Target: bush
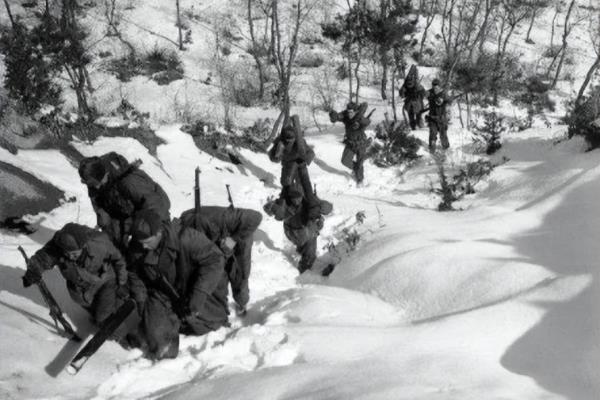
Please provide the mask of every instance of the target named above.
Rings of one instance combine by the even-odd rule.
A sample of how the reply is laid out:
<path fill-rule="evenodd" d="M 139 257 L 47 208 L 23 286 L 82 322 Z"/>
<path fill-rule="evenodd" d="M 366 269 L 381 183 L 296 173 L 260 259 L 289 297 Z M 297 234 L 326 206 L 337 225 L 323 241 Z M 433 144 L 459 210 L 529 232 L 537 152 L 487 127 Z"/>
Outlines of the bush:
<path fill-rule="evenodd" d="M 569 138 L 578 135 L 583 136 L 588 143 L 591 149 L 600 147 L 600 85 L 596 85 L 590 89 L 590 94 L 586 97 L 578 104 L 568 104 L 569 111 L 564 119 L 568 126 L 568 134 Z"/>
<path fill-rule="evenodd" d="M 497 66 L 497 60 L 495 54 L 485 53 L 474 63 L 469 60 L 463 60 L 456 65 L 454 72 L 454 80 L 452 84 L 455 90 L 471 93 L 473 101 L 484 106 L 492 104 L 494 100 L 494 93 L 498 96 L 506 96 L 522 90 L 523 68 L 517 57 L 513 55 L 507 55 L 500 63 L 499 69 Z M 445 61 L 442 68 L 447 73 L 450 67 L 448 61 Z"/>
<path fill-rule="evenodd" d="M 12 29 L 3 30 L 0 35 L 0 51 L 4 56 L 4 62 L 6 70 L 3 84 L 8 91 L 10 97 L 19 101 L 24 106 L 26 113 L 33 114 L 45 104 L 56 105 L 60 104 L 61 88 L 52 81 L 51 72 L 53 68 L 44 56 L 43 49 L 36 43 L 40 40 L 36 36 L 36 31 L 32 32 L 18 21 Z"/>
<path fill-rule="evenodd" d="M 160 85 L 165 85 L 175 80 L 184 78 L 184 71 L 182 63 L 178 55 L 175 51 L 168 50 L 156 47 L 141 58 L 129 56 L 111 60 L 106 67 L 108 71 L 116 75 L 117 79 L 124 82 L 130 81 L 134 76 L 143 75 L 150 77 Z"/>
<path fill-rule="evenodd" d="M 296 63 L 299 67 L 306 68 L 317 68 L 323 65 L 324 61 L 321 55 L 317 53 L 312 52 L 308 52 L 299 55 L 296 59 Z"/>
<path fill-rule="evenodd" d="M 468 163 L 465 167 L 460 169 L 458 173 L 454 175 L 450 182 L 446 175 L 443 163 L 438 163 L 438 175 L 440 179 L 440 188 L 434 189 L 435 192 L 441 195 L 442 200 L 438 206 L 438 211 L 450 211 L 454 209 L 452 204 L 466 195 L 475 193 L 474 186 L 484 178 L 488 176 L 493 170 L 495 166 L 490 161 L 481 159 L 474 162 Z"/>
<path fill-rule="evenodd" d="M 474 127 L 473 142 L 481 148 L 485 150 L 486 154 L 491 155 L 501 148 L 501 135 L 508 129 L 504 122 L 504 117 L 500 116 L 495 111 L 485 111 L 483 114 L 484 118 L 483 125 L 477 126 Z"/>
<path fill-rule="evenodd" d="M 557 44 L 558 45 L 554 45 L 551 47 L 546 48 L 542 54 L 543 57 L 548 58 L 552 58 L 556 57 L 559 53 L 561 49 L 562 46 Z"/>
<path fill-rule="evenodd" d="M 410 128 L 404 121 L 397 123 L 390 123 L 384 122 L 376 126 L 376 137 L 382 142 L 377 142 L 373 143 L 368 152 L 373 161 L 377 166 L 386 167 L 412 162 L 420 157 L 417 153 L 421 144 L 420 140 L 410 134 Z"/>

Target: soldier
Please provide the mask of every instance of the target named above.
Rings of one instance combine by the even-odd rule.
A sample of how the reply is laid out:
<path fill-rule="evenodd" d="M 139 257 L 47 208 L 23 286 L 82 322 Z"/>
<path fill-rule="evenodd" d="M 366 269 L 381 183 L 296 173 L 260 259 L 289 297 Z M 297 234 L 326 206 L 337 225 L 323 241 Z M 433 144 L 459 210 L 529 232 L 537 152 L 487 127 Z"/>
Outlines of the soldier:
<path fill-rule="evenodd" d="M 349 102 L 345 111 L 339 113 L 333 110 L 329 112 L 330 121 L 334 123 L 340 121 L 344 123 L 345 129 L 345 133 L 344 142 L 345 146 L 341 161 L 344 166 L 353 170 L 353 174 L 357 184 L 361 184 L 364 177 L 363 163 L 366 157 L 366 152 L 368 141 L 364 130 L 370 123 L 370 118 L 363 116 L 368 106 L 366 102 L 357 107 L 356 103 Z"/>
<path fill-rule="evenodd" d="M 228 279 L 224 269 L 224 258 L 222 252 L 201 232 L 190 227 L 181 227 L 177 221 L 167 222 L 150 209 L 137 213 L 132 228 L 132 242 L 139 245 L 143 253 L 143 257 L 134 257 L 139 260 L 136 269 L 148 288 L 148 296 L 144 309 L 141 330 L 147 342 L 150 356 L 156 359 L 177 357 L 179 344 L 179 333 L 202 335 L 223 326 L 229 326 L 227 297 L 228 293 Z"/>
<path fill-rule="evenodd" d="M 447 113 L 448 112 L 447 107 L 450 101 L 440 85 L 439 79 L 435 78 L 432 82 L 432 87 L 428 94 L 429 113 L 427 119 L 429 126 L 429 148 L 430 152 L 434 153 L 436 148 L 436 144 L 438 132 L 443 149 L 449 148 L 449 143 L 447 133 L 449 119 Z"/>
<path fill-rule="evenodd" d="M 299 188 L 297 171 L 299 162 L 310 165 L 315 156 L 314 151 L 307 144 L 302 134 L 298 116 L 295 115 L 291 117 L 292 124 L 288 124 L 284 126 L 280 134 L 275 140 L 269 152 L 269 157 L 272 162 L 281 162 L 282 166 L 280 182 L 284 191 L 287 186 L 294 185 Z"/>
<path fill-rule="evenodd" d="M 141 281 L 132 273 L 128 273 L 125 262 L 121 254 L 105 233 L 96 231 L 86 226 L 68 222 L 63 228 L 56 232 L 52 239 L 33 255 L 27 267 L 27 271 L 23 277 L 23 285 L 27 287 L 40 281 L 43 272 L 58 265 L 61 273 L 65 280 L 70 297 L 90 313 L 95 323 L 100 324 L 109 316 L 131 295 L 138 305 L 138 310 L 142 309 L 145 301 L 146 291 Z"/>
<path fill-rule="evenodd" d="M 248 282 L 251 269 L 251 260 L 253 241 L 253 235 L 262 221 L 262 213 L 249 209 L 213 206 L 202 206 L 198 213 L 194 208 L 183 212 L 180 218 L 181 225 L 185 227 L 192 227 L 203 232 L 208 238 L 220 248 L 226 258 L 225 269 L 229 278 L 233 296 L 239 315 L 244 315 L 249 299 L 249 287 Z"/>
<path fill-rule="evenodd" d="M 404 98 L 403 110 L 408 114 L 409 122 L 411 129 L 414 130 L 418 127 L 422 128 L 423 125 L 422 120 L 422 111 L 424 107 L 423 101 L 426 94 L 425 88 L 419 83 L 418 70 L 414 64 L 410 69 L 404 83 L 400 89 L 399 92 L 400 97 Z"/>
<path fill-rule="evenodd" d="M 284 222 L 284 232 L 287 238 L 296 246 L 296 250 L 301 256 L 298 268 L 300 274 L 312 267 L 316 259 L 317 241 L 319 233 L 323 226 L 323 215 L 329 214 L 332 210 L 331 203 L 319 199 L 310 189 L 310 181 L 305 167 L 299 170 L 304 191 L 302 192 L 293 187 L 288 187 L 277 200 L 268 201 L 263 208 L 267 214 L 273 216 L 278 220 Z"/>
<path fill-rule="evenodd" d="M 131 224 L 135 213 L 144 210 L 154 210 L 163 220 L 168 221 L 170 204 L 169 198 L 162 188 L 134 163 L 130 164 L 121 156 L 114 152 L 102 156 L 86 158 L 80 162 L 79 172 L 82 182 L 88 186 L 88 191 L 92 204 L 97 215 L 97 225 L 108 234 L 116 245 L 123 250 L 127 248 L 127 244 Z"/>

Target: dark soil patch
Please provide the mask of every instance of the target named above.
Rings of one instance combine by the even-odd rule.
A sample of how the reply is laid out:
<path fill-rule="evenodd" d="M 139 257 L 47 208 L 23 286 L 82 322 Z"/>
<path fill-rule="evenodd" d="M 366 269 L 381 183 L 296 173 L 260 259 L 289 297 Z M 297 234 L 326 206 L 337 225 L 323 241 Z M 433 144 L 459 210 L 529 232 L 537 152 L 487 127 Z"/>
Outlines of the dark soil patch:
<path fill-rule="evenodd" d="M 43 212 L 47 212 L 52 210 L 60 205 L 60 200 L 64 198 L 64 192 L 50 184 L 41 180 L 30 174 L 10 164 L 6 163 L 0 161 L 0 220 L 4 220 L 9 217 L 15 216 L 19 217 L 28 214 L 34 215 Z"/>

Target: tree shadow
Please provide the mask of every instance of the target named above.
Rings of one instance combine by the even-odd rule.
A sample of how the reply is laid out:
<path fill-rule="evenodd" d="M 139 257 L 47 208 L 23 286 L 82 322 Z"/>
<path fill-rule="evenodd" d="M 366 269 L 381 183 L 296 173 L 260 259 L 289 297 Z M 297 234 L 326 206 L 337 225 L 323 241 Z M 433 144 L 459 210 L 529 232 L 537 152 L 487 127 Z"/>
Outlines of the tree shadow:
<path fill-rule="evenodd" d="M 65 281 L 57 270 L 54 269 L 49 271 L 44 272 L 43 277 L 45 283 L 62 310 L 69 318 L 73 323 L 76 331 L 83 327 L 88 328 L 90 323 L 88 315 L 86 311 L 71 299 L 66 288 Z M 31 286 L 27 288 L 23 287 L 22 280 L 25 270 L 4 265 L 0 265 L 0 291 L 6 291 L 15 295 L 29 300 L 37 304 L 42 307 L 47 308 L 46 304 L 36 285 Z M 9 308 L 21 313 L 29 319 L 31 313 L 30 313 L 13 305 Z M 48 315 L 47 323 L 53 325 L 52 319 Z M 37 320 L 42 319 L 37 316 Z"/>
<path fill-rule="evenodd" d="M 561 276 L 591 275 L 592 280 L 588 287 L 572 299 L 562 302 L 534 302 L 535 306 L 545 309 L 546 313 L 540 321 L 508 348 L 501 360 L 502 365 L 510 371 L 531 377 L 546 389 L 571 399 L 596 399 L 600 390 L 600 307 L 600 288 L 598 264 L 600 260 L 600 253 L 597 240 L 600 223 L 600 203 L 598 203 L 600 179 L 595 179 L 574 189 L 564 198 L 562 203 L 546 216 L 541 226 L 515 240 L 514 247 L 531 263 L 543 266 Z"/>
<path fill-rule="evenodd" d="M 278 181 L 275 175 L 268 171 L 251 162 L 249 159 L 238 153 L 237 155 L 242 164 L 235 165 L 242 174 L 247 175 L 245 169 L 248 169 L 248 171 L 267 186 L 267 187 L 275 189 L 279 189 L 279 187 L 274 183 Z"/>
<path fill-rule="evenodd" d="M 348 179 L 353 180 L 353 175 L 349 172 L 334 168 L 321 159 L 316 157 L 313 161 L 316 165 L 324 171 L 331 174 L 335 174 Z"/>

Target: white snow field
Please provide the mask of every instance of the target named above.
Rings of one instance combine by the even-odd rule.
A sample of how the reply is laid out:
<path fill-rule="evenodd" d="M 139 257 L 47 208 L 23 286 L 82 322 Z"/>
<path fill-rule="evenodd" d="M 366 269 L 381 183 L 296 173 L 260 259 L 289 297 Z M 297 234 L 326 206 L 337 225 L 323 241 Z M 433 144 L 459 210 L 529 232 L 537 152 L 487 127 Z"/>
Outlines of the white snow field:
<path fill-rule="evenodd" d="M 600 392 L 600 289 L 598 269 L 600 230 L 600 151 L 584 152 L 585 144 L 578 139 L 553 144 L 566 133 L 563 126 L 548 129 L 535 129 L 509 135 L 498 157 L 511 158 L 477 186 L 478 192 L 457 204 L 461 211 L 442 213 L 435 211 L 440 198 L 429 190 L 431 184 L 438 185 L 436 167 L 427 154 L 403 174 L 397 168 L 381 169 L 366 163 L 366 185 L 358 189 L 339 160 L 342 150 L 339 132 L 307 137 L 318 157 L 309 169 L 321 197 L 335 203 L 320 239 L 321 258 L 312 270 L 298 277 L 295 251 L 283 234 L 281 224 L 266 215 L 254 241 L 251 304 L 246 318 L 232 317 L 232 325 L 202 337 L 183 337 L 179 358 L 152 363 L 137 350 L 128 351 L 108 341 L 76 377 L 59 370 L 78 349 L 58 333 L 37 290 L 20 285 L 25 263 L 15 248 L 21 243 L 31 255 L 64 223 L 72 221 L 94 225 L 91 206 L 74 167 L 57 151 L 20 151 L 17 156 L 0 149 L 0 158 L 53 184 L 78 200 L 66 203 L 50 213 L 30 217 L 41 229 L 30 237 L 2 233 L 0 271 L 0 399 L 135 399 L 140 398 L 197 399 L 597 399 Z M 264 155 L 242 150 L 244 166 L 234 167 L 200 152 L 178 126 L 165 126 L 156 133 L 168 142 L 158 148 L 156 159 L 134 139 L 103 138 L 93 144 L 75 143 L 85 156 L 117 150 L 129 159 L 142 158 L 142 166 L 171 196 L 173 217 L 192 206 L 193 169 L 200 165 L 203 204 L 227 205 L 225 183 L 231 184 L 235 206 L 260 209 L 268 196 L 277 194 L 279 168 Z M 94 331 L 83 311 L 70 300 L 58 272 L 45 273 L 45 280 L 77 330 L 85 335 Z M 460 147 L 464 132 L 452 125 L 447 167 L 474 157 Z M 342 244 L 330 255 L 322 247 L 339 241 L 342 227 L 354 228 L 362 236 L 357 250 L 347 252 Z M 340 262 L 328 278 L 317 273 L 331 260 Z M 363 210 L 367 218 L 363 225 L 355 224 L 355 214 Z"/>

